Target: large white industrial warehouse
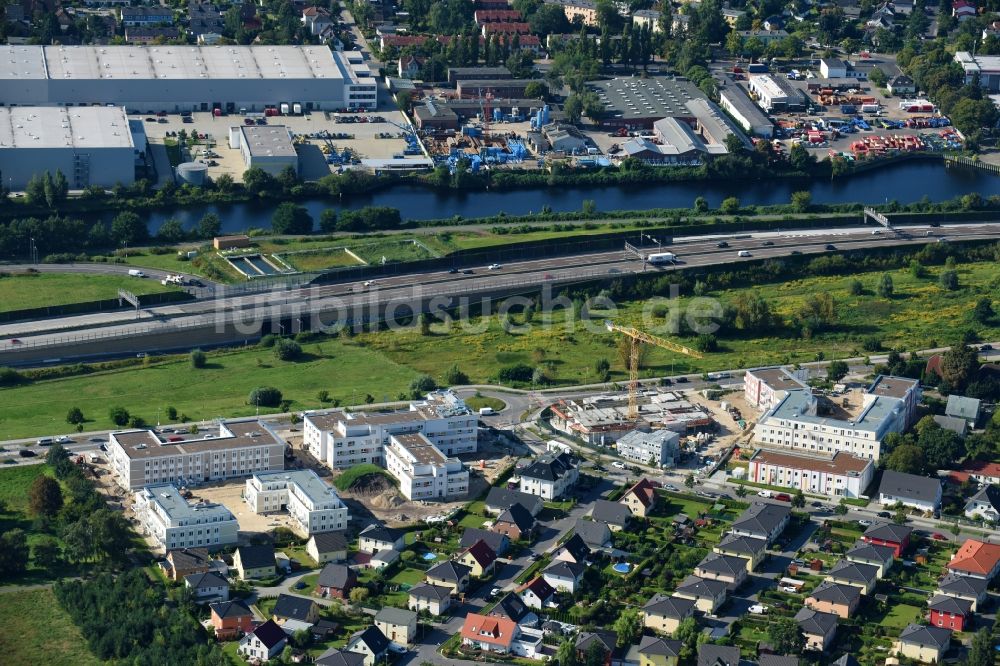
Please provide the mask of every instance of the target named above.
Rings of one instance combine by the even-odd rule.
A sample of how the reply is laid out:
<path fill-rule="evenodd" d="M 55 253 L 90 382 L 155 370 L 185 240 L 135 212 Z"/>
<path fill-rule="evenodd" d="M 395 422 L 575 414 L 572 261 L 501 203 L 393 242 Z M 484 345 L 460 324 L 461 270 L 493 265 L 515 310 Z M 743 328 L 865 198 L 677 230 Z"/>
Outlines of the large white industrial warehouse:
<path fill-rule="evenodd" d="M 30 179 L 47 171 L 53 176 L 57 170 L 63 173 L 71 189 L 81 189 L 91 185 L 110 187 L 118 183 L 128 185 L 134 183 L 136 162 L 141 161 L 147 146 L 142 121 L 129 121 L 123 108 L 106 106 L 80 107 L 26 106 L 0 109 L 0 173 L 5 187 L 22 191 Z"/>
<path fill-rule="evenodd" d="M 228 112 L 259 111 L 285 103 L 299 103 L 307 109 L 376 108 L 376 83 L 359 52 L 334 52 L 324 46 L 48 46 L 0 45 L 0 105 L 78 105 L 109 104 L 125 107 L 129 113 L 208 111 L 218 108 Z"/>

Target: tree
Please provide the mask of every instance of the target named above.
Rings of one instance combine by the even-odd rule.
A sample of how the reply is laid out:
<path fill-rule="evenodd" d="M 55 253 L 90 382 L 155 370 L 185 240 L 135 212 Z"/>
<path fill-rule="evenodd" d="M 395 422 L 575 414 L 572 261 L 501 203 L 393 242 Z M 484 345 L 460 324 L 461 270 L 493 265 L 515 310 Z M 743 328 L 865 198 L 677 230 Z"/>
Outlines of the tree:
<path fill-rule="evenodd" d="M 709 206 L 707 201 L 704 197 L 700 196 L 695 199 L 694 204 L 694 210 L 699 213 L 704 213 L 709 210 Z"/>
<path fill-rule="evenodd" d="M 601 641 L 595 639 L 588 647 L 584 654 L 583 666 L 605 666 L 608 654 L 608 650 Z"/>
<path fill-rule="evenodd" d="M 943 429 L 933 421 L 922 429 L 918 436 L 918 444 L 922 451 L 925 462 L 929 469 L 934 470 L 946 468 L 959 459 L 963 453 L 959 437 L 955 432 Z"/>
<path fill-rule="evenodd" d="M 939 286 L 943 289 L 950 291 L 958 290 L 959 286 L 958 272 L 954 270 L 946 270 L 941 272 L 939 279 Z"/>
<path fill-rule="evenodd" d="M 887 273 L 883 273 L 877 284 L 876 291 L 879 297 L 888 299 L 892 298 L 894 291 L 894 284 L 891 275 Z"/>
<path fill-rule="evenodd" d="M 837 515 L 846 515 L 849 510 L 845 500 L 842 498 L 838 503 L 834 510 Z"/>
<path fill-rule="evenodd" d="M 417 377 L 412 380 L 410 386 L 410 393 L 413 398 L 417 399 L 435 390 L 437 387 L 436 381 L 429 375 L 425 374 Z"/>
<path fill-rule="evenodd" d="M 974 634 L 971 645 L 963 666 L 992 666 L 995 662 L 993 642 L 989 628 L 981 628 Z"/>
<path fill-rule="evenodd" d="M 210 212 L 203 215 L 198 224 L 197 232 L 199 237 L 205 239 L 213 238 L 219 235 L 221 231 L 222 225 L 220 217 L 214 213 Z"/>
<path fill-rule="evenodd" d="M 129 421 L 129 413 L 123 406 L 114 406 L 109 409 L 109 417 L 114 424 L 120 427 L 125 426 Z"/>
<path fill-rule="evenodd" d="M 693 488 L 695 484 L 695 480 L 694 475 L 689 473 L 685 478 L 684 485 L 688 488 Z"/>
<path fill-rule="evenodd" d="M 175 218 L 170 218 L 163 223 L 157 231 L 157 239 L 162 242 L 167 243 L 176 243 L 184 240 L 187 235 L 180 221 Z"/>
<path fill-rule="evenodd" d="M 919 447 L 913 444 L 903 444 L 894 449 L 885 459 L 885 468 L 902 473 L 914 474 L 918 475 L 922 473 L 925 467 L 923 453 Z"/>
<path fill-rule="evenodd" d="M 854 279 L 850 282 L 848 290 L 850 295 L 854 296 L 858 296 L 863 294 L 864 288 L 863 284 L 860 280 Z"/>
<path fill-rule="evenodd" d="M 336 209 L 328 208 L 322 211 L 320 218 L 319 227 L 321 231 L 329 233 L 337 230 L 338 214 Z"/>
<path fill-rule="evenodd" d="M 736 495 L 741 498 L 748 496 L 748 491 L 744 484 L 739 484 L 736 489 L 735 492 Z"/>
<path fill-rule="evenodd" d="M 313 221 L 305 207 L 289 202 L 282 202 L 276 209 L 272 217 L 272 228 L 276 234 L 309 234 L 313 229 Z"/>
<path fill-rule="evenodd" d="M 369 590 L 365 587 L 358 586 L 351 589 L 349 593 L 350 601 L 355 604 L 360 604 L 369 598 Z"/>
<path fill-rule="evenodd" d="M 277 407 L 282 401 L 282 392 L 276 388 L 267 386 L 261 386 L 253 389 L 249 394 L 247 403 L 254 406 Z"/>
<path fill-rule="evenodd" d="M 35 543 L 31 546 L 32 558 L 36 565 L 40 566 L 50 571 L 54 570 L 61 564 L 62 558 L 62 550 L 57 539 L 48 535 L 43 535 L 36 538 Z"/>
<path fill-rule="evenodd" d="M 422 312 L 418 315 L 417 320 L 418 327 L 422 336 L 426 336 L 430 335 L 431 331 L 431 322 L 430 318 L 427 314 Z"/>
<path fill-rule="evenodd" d="M 827 375 L 828 379 L 835 382 L 840 380 L 849 373 L 849 365 L 844 361 L 836 360 L 829 363 L 827 370 Z"/>
<path fill-rule="evenodd" d="M 736 197 L 727 197 L 721 202 L 720 209 L 721 212 L 728 215 L 733 215 L 739 212 L 740 208 L 740 200 Z"/>
<path fill-rule="evenodd" d="M 567 121 L 573 124 L 578 124 L 583 114 L 583 104 L 579 95 L 575 93 L 571 93 L 566 99 L 563 106 L 563 112 Z"/>
<path fill-rule="evenodd" d="M 995 313 L 993 308 L 992 301 L 989 297 L 983 297 L 978 299 L 971 314 L 974 321 L 981 324 L 988 324 L 993 317 Z"/>
<path fill-rule="evenodd" d="M 548 87 L 543 82 L 537 81 L 532 81 L 525 86 L 524 94 L 526 99 L 545 99 L 548 95 Z"/>
<path fill-rule="evenodd" d="M 22 572 L 26 569 L 29 558 L 29 549 L 25 532 L 17 527 L 6 531 L 0 535 L 0 577 L 8 577 Z"/>
<path fill-rule="evenodd" d="M 149 237 L 148 229 L 146 225 L 139 217 L 136 213 L 129 211 L 124 211 L 115 216 L 112 221 L 111 232 L 112 240 L 119 245 L 125 243 L 132 245 L 138 244 L 147 241 Z"/>
<path fill-rule="evenodd" d="M 643 624 L 639 609 L 627 608 L 620 613 L 613 625 L 613 629 L 617 635 L 617 647 L 623 647 L 636 641 L 642 632 Z"/>
<path fill-rule="evenodd" d="M 243 178 L 243 186 L 249 195 L 259 197 L 267 195 L 270 190 L 274 189 L 276 184 L 273 176 L 262 169 L 258 167 L 253 167 L 244 171 Z"/>
<path fill-rule="evenodd" d="M 455 364 L 446 371 L 444 378 L 447 385 L 451 386 L 467 384 L 469 383 L 469 377 L 461 370 L 457 364 Z"/>
<path fill-rule="evenodd" d="M 800 654 L 805 646 L 805 639 L 796 622 L 792 618 L 784 617 L 770 621 L 767 630 L 771 645 L 777 654 Z"/>
<path fill-rule="evenodd" d="M 29 489 L 29 509 L 32 514 L 38 516 L 52 517 L 62 508 L 63 504 L 62 490 L 57 480 L 45 475 L 39 475 L 34 480 Z"/>
<path fill-rule="evenodd" d="M 195 349 L 190 352 L 190 363 L 192 368 L 197 369 L 204 368 L 207 362 L 207 355 L 201 349 Z"/>
<path fill-rule="evenodd" d="M 558 666 L 578 666 L 579 662 L 577 658 L 575 643 L 572 639 L 565 639 L 560 643 L 555 656 L 555 661 Z"/>
<path fill-rule="evenodd" d="M 55 444 L 50 447 L 46 456 L 46 464 L 54 470 L 57 478 L 63 478 L 67 476 L 70 470 L 74 468 L 73 464 L 70 460 L 68 451 L 60 444 Z"/>
<path fill-rule="evenodd" d="M 82 411 L 79 407 L 73 407 L 68 410 L 66 418 L 66 422 L 73 425 L 79 424 L 85 421 Z"/>
<path fill-rule="evenodd" d="M 977 350 L 965 344 L 956 344 L 943 354 L 940 367 L 942 379 L 947 382 L 953 392 L 961 392 L 979 368 L 978 354 Z"/>
<path fill-rule="evenodd" d="M 286 338 L 279 338 L 274 344 L 273 351 L 275 358 L 282 361 L 291 361 L 300 357 L 302 353 L 302 348 L 296 341 Z"/>
<path fill-rule="evenodd" d="M 791 505 L 796 508 L 803 508 L 805 505 L 805 497 L 801 489 L 797 489 L 795 493 L 792 498 Z"/>
<path fill-rule="evenodd" d="M 791 194 L 791 203 L 796 211 L 802 213 L 807 212 L 811 206 L 812 196 L 810 192 L 806 191 L 798 191 Z"/>

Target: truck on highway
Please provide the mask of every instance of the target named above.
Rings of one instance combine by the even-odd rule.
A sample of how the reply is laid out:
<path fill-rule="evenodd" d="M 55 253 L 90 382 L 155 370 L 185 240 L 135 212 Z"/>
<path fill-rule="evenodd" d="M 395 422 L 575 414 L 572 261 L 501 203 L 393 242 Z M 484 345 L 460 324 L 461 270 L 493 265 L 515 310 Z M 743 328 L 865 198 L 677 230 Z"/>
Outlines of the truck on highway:
<path fill-rule="evenodd" d="M 659 264 L 676 263 L 677 257 L 674 253 L 664 252 L 662 253 L 655 253 L 648 255 L 647 260 L 650 264 Z"/>

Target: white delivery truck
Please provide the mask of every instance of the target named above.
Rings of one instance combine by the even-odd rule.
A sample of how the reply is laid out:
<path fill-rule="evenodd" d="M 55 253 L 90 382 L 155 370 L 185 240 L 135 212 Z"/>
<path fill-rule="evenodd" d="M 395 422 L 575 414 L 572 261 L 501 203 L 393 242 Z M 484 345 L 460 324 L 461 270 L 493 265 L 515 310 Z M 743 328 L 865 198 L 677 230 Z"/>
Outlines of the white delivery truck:
<path fill-rule="evenodd" d="M 483 407 L 479 409 L 479 415 L 484 416 L 496 414 L 492 407 Z"/>
<path fill-rule="evenodd" d="M 145 276 L 144 272 L 140 270 L 136 269 L 129 269 L 128 274 L 133 277 L 144 278 Z"/>
<path fill-rule="evenodd" d="M 290 109 L 290 107 L 288 103 L 281 103 L 280 105 L 280 109 L 281 115 L 289 115 Z"/>
<path fill-rule="evenodd" d="M 861 107 L 861 112 L 867 114 L 879 114 L 881 108 L 879 104 L 863 104 Z"/>
<path fill-rule="evenodd" d="M 293 107 L 293 111 L 294 115 L 302 115 L 302 107 L 300 103 L 294 103 L 292 109 Z"/>
<path fill-rule="evenodd" d="M 676 263 L 677 257 L 674 253 L 664 252 L 656 253 L 651 254 L 647 257 L 647 261 L 651 264 L 659 264 Z"/>

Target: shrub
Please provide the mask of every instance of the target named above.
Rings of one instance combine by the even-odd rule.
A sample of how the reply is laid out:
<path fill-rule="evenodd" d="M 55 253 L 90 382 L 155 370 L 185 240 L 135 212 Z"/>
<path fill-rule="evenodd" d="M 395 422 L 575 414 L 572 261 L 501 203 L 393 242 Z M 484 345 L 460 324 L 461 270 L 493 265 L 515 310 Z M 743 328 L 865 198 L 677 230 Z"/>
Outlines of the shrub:
<path fill-rule="evenodd" d="M 66 418 L 66 422 L 70 424 L 81 424 L 85 421 L 82 411 L 79 407 L 73 407 L 69 409 Z"/>
<path fill-rule="evenodd" d="M 507 366 L 497 370 L 496 379 L 501 382 L 531 382 L 534 370 L 532 367 L 524 364 L 515 364 L 517 365 Z"/>
<path fill-rule="evenodd" d="M 26 380 L 23 375 L 12 368 L 4 367 L 0 367 L 0 386 L 13 386 Z"/>
<path fill-rule="evenodd" d="M 876 352 L 882 350 L 882 340 L 877 336 L 866 336 L 862 341 L 862 350 L 870 352 Z"/>
<path fill-rule="evenodd" d="M 943 289 L 951 291 L 957 290 L 959 287 L 958 273 L 954 270 L 944 270 L 939 277 L 939 286 Z"/>
<path fill-rule="evenodd" d="M 192 368 L 198 369 L 200 368 L 204 368 L 207 362 L 207 355 L 200 349 L 191 350 L 190 357 L 190 361 Z"/>
<path fill-rule="evenodd" d="M 129 426 L 132 428 L 143 428 L 146 424 L 143 418 L 139 416 L 132 416 L 129 420 Z"/>
<path fill-rule="evenodd" d="M 178 416 L 178 413 L 175 407 L 169 405 L 166 409 L 167 418 L 172 421 L 176 420 Z"/>
<path fill-rule="evenodd" d="M 112 422 L 116 425 L 122 427 L 128 424 L 129 420 L 129 412 L 124 407 L 118 406 L 110 407 L 109 416 Z"/>
<path fill-rule="evenodd" d="M 330 401 L 329 391 L 325 390 L 320 390 L 317 394 L 317 398 L 321 403 L 325 403 Z"/>
<path fill-rule="evenodd" d="M 410 389 L 411 397 L 416 399 L 431 391 L 435 390 L 437 387 L 436 381 L 429 375 L 421 375 L 413 379 L 410 385 Z"/>
<path fill-rule="evenodd" d="M 265 348 L 269 348 L 273 347 L 276 341 L 277 337 L 272 334 L 265 334 L 259 342 L 259 346 Z"/>
<path fill-rule="evenodd" d="M 269 407 L 275 407 L 279 406 L 282 400 L 282 392 L 276 388 L 267 386 L 262 386 L 253 389 L 249 394 L 247 401 L 249 405 Z"/>
<path fill-rule="evenodd" d="M 460 385 L 469 383 L 469 377 L 455 364 L 445 372 L 445 382 L 449 385 Z"/>
<path fill-rule="evenodd" d="M 284 361 L 291 361 L 301 356 L 302 350 L 301 346 L 293 340 L 285 338 L 281 338 L 276 341 L 274 345 L 274 354 L 277 359 Z"/>
<path fill-rule="evenodd" d="M 862 295 L 863 291 L 863 284 L 860 280 L 854 279 L 849 285 L 849 294 L 853 296 L 857 296 Z"/>

